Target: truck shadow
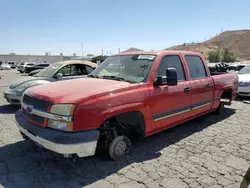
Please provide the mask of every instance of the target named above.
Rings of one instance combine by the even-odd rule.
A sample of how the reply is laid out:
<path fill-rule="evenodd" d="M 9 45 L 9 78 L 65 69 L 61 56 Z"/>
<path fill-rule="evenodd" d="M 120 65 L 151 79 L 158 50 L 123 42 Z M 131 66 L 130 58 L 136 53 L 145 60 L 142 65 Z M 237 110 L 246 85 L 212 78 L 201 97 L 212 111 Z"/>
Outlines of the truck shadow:
<path fill-rule="evenodd" d="M 241 97 L 237 97 L 236 100 L 236 101 L 243 102 L 245 104 L 250 104 L 250 97 L 239 96 Z"/>
<path fill-rule="evenodd" d="M 161 150 L 168 147 L 169 145 L 174 144 L 187 137 L 229 117 L 234 114 L 235 110 L 226 108 L 221 115 L 207 115 L 202 118 L 196 119 L 147 138 L 137 141 L 130 154 L 123 159 L 115 162 L 108 159 L 102 155 L 79 159 L 74 164 L 70 159 L 66 159 L 59 155 L 48 152 L 43 153 L 35 149 L 37 148 L 30 140 L 21 141 L 1 147 L 0 150 L 0 185 L 9 188 L 14 186 L 27 187 L 35 186 L 40 187 L 82 187 L 95 183 L 100 180 L 102 180 L 115 173 L 124 174 L 128 168 L 139 163 L 152 162 L 149 160 L 155 160 L 161 156 Z M 113 181 L 117 181 L 119 184 L 119 179 L 114 175 Z"/>
<path fill-rule="evenodd" d="M 5 105 L 1 105 L 0 108 L 0 114 L 13 114 L 22 107 L 19 106 L 21 105 L 13 105 L 7 104 Z"/>
<path fill-rule="evenodd" d="M 240 188 L 250 188 L 248 187 L 250 184 L 250 166 L 244 176 L 240 186 Z"/>

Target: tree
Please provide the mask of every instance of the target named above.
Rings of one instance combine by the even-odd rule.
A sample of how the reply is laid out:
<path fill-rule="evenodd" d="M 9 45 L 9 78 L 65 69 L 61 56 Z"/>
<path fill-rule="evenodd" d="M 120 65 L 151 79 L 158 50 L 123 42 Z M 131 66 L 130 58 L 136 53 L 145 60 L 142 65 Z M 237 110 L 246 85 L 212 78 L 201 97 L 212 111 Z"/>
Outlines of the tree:
<path fill-rule="evenodd" d="M 225 62 L 235 62 L 236 61 L 236 57 L 229 49 L 225 48 L 224 50 L 223 48 L 222 57 L 222 61 Z"/>
<path fill-rule="evenodd" d="M 221 60 L 220 56 L 220 52 L 218 51 L 212 51 L 208 53 L 208 59 L 210 63 L 220 62 L 220 58 Z"/>

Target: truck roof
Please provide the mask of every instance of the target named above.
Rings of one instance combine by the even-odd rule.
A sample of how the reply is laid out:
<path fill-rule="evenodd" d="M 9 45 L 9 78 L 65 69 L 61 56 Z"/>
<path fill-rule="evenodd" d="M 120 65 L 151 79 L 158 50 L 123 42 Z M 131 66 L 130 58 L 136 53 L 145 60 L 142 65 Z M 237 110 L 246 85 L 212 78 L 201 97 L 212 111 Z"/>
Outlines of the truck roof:
<path fill-rule="evenodd" d="M 159 51 L 143 51 L 127 52 L 122 52 L 119 54 L 115 54 L 118 55 L 132 55 L 143 54 L 147 55 L 145 54 L 150 55 L 163 55 L 174 54 L 172 53 L 176 54 L 191 55 L 198 55 L 200 56 L 201 54 L 197 52 L 188 51 L 184 51 L 170 50 L 163 50 Z"/>

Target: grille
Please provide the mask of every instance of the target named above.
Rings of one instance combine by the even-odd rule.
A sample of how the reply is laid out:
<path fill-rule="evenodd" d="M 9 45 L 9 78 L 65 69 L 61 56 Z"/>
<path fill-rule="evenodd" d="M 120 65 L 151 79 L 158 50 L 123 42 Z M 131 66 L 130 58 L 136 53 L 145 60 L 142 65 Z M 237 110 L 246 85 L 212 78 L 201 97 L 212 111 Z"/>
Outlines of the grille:
<path fill-rule="evenodd" d="M 25 104 L 34 106 L 34 108 L 35 108 L 42 111 L 46 112 L 50 104 L 49 102 L 35 98 L 29 96 L 24 94 L 23 99 L 23 103 L 25 103 Z"/>
<path fill-rule="evenodd" d="M 250 82 L 239 82 L 239 84 L 238 85 L 242 87 L 246 87 L 250 86 Z"/>
<path fill-rule="evenodd" d="M 249 95 L 250 93 L 248 92 L 239 92 L 239 94 Z"/>
<path fill-rule="evenodd" d="M 33 122 L 36 123 L 40 124 L 44 124 L 44 122 L 45 118 L 32 114 L 30 114 L 24 109 L 23 108 L 23 113 L 27 118 L 28 119 Z"/>

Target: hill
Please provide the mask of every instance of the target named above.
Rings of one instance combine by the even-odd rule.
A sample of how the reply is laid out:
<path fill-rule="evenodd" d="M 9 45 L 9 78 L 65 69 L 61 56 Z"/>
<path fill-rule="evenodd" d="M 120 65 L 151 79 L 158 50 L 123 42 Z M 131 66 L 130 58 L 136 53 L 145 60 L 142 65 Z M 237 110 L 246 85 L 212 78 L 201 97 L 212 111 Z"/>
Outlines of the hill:
<path fill-rule="evenodd" d="M 132 47 L 120 53 L 127 52 L 132 52 L 139 51 L 143 51 L 143 50 Z"/>
<path fill-rule="evenodd" d="M 235 31 L 226 31 L 206 41 L 200 43 L 196 43 L 179 45 L 168 48 L 168 50 L 179 50 L 196 51 L 202 53 L 206 56 L 207 55 L 209 51 L 213 51 L 219 49 L 227 48 L 235 54 L 238 58 L 247 60 L 246 59 L 250 60 L 250 30 L 237 30 Z"/>

